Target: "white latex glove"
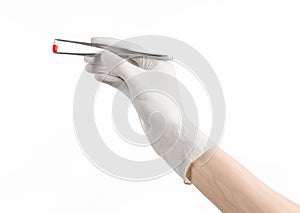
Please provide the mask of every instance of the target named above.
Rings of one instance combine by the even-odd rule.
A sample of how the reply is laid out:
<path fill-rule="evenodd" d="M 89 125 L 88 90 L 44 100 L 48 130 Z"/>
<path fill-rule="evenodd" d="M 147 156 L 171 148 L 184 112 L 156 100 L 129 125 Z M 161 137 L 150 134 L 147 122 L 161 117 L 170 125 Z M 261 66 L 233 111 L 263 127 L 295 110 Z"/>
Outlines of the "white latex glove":
<path fill-rule="evenodd" d="M 204 164 L 211 156 L 215 152 L 208 152 L 211 148 L 207 138 L 197 127 L 189 122 L 181 108 L 180 99 L 174 67 L 171 63 L 164 61 L 142 58 L 133 58 L 126 61 L 115 54 L 105 50 L 101 55 L 93 56 L 86 56 L 84 60 L 88 63 L 86 69 L 89 73 L 94 73 L 97 80 L 110 85 L 122 91 L 132 102 L 139 116 L 143 130 L 156 153 L 164 159 L 183 179 L 185 183 L 190 183 L 189 177 L 186 176 L 191 163 L 197 159 L 201 160 L 200 164 Z M 99 43 L 141 51 L 144 51 L 130 43 L 110 38 L 93 38 L 91 43 Z"/>

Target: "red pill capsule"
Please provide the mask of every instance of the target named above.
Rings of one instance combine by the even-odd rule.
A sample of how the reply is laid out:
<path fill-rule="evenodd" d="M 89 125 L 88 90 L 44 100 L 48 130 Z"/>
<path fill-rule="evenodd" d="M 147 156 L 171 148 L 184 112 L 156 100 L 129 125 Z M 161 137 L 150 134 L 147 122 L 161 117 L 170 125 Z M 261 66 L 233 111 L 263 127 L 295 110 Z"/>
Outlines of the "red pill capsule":
<path fill-rule="evenodd" d="M 52 50 L 55 54 L 57 52 L 58 48 L 59 47 L 55 44 L 53 44 L 53 46 Z"/>

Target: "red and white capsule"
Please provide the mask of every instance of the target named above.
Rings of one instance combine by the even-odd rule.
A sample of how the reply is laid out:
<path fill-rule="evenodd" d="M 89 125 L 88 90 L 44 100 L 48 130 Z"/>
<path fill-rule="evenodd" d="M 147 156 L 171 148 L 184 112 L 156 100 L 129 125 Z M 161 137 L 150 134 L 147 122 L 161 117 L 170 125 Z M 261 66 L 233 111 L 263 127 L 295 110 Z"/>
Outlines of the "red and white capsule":
<path fill-rule="evenodd" d="M 57 53 L 58 49 L 58 45 L 56 44 L 56 40 L 54 40 L 52 48 L 53 53 Z"/>

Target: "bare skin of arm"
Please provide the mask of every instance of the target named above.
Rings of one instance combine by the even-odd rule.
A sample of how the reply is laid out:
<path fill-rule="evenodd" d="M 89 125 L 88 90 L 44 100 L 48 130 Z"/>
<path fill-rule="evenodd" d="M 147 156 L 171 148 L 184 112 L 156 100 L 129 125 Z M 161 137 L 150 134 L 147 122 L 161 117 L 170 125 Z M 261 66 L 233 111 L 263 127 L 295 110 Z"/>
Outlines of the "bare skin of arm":
<path fill-rule="evenodd" d="M 253 212 L 257 213 L 262 212 L 282 213 L 293 212 L 300 212 L 300 206 L 296 204 L 274 191 L 259 180 L 239 163 L 223 151 L 220 148 L 211 159 L 203 166 L 199 166 L 196 161 L 191 165 L 188 176 L 192 183 L 194 185 L 212 202 L 223 212 Z"/>

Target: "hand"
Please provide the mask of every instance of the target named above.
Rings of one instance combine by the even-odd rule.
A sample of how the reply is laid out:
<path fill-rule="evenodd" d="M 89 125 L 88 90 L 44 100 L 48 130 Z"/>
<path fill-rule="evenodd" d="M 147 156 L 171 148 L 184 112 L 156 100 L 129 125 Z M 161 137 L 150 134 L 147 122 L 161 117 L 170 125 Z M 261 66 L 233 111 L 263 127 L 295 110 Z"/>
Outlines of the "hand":
<path fill-rule="evenodd" d="M 205 158 L 201 158 L 202 164 L 206 162 L 211 156 L 213 152 L 207 152 L 210 147 L 206 136 L 198 129 L 198 125 L 192 124 L 186 117 L 182 107 L 175 72 L 173 65 L 169 62 L 145 58 L 130 58 L 125 60 L 117 55 L 108 51 L 104 51 L 100 54 L 95 56 L 86 56 L 84 60 L 88 63 L 86 69 L 89 73 L 94 73 L 97 80 L 113 86 L 123 92 L 132 102 L 138 114 L 144 131 L 155 152 L 160 156 L 184 179 L 185 183 L 191 183 L 187 174 L 191 163 L 198 159 L 205 153 L 212 153 L 205 155 Z M 130 43 L 110 38 L 93 38 L 91 43 L 99 43 L 141 51 L 142 49 Z"/>

